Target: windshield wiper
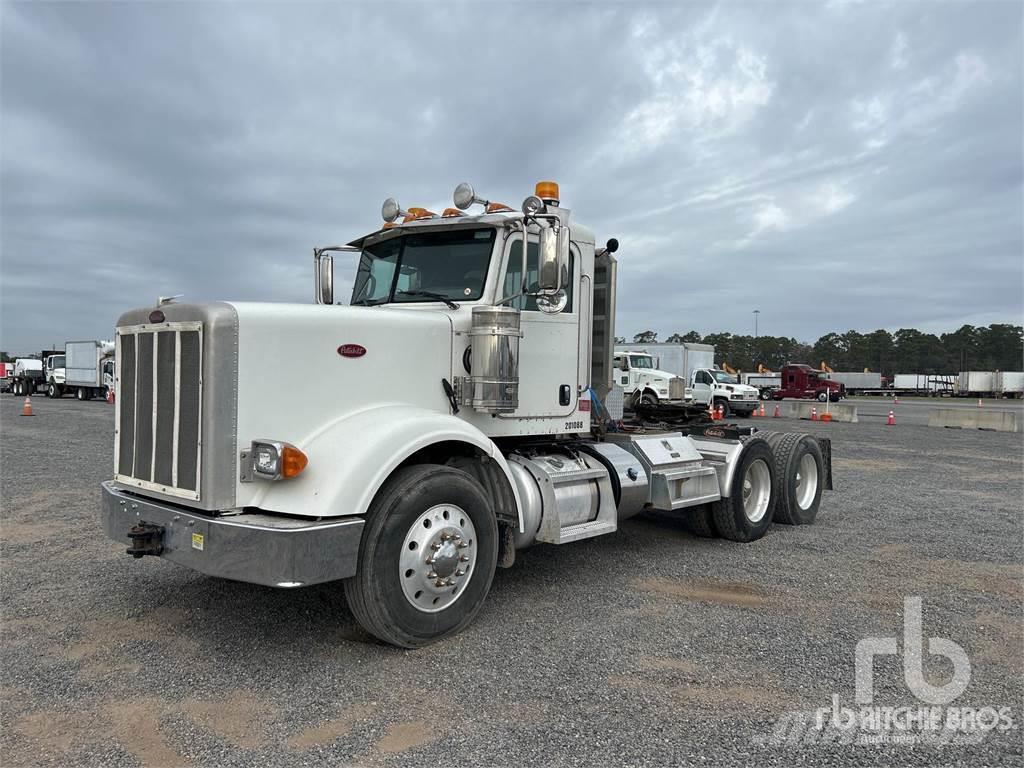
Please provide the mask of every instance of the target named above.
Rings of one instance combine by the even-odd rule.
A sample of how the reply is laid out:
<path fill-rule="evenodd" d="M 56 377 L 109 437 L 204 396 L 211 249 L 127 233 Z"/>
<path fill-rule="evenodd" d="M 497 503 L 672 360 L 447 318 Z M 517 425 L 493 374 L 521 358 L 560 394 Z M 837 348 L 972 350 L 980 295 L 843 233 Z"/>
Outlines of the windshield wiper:
<path fill-rule="evenodd" d="M 385 303 L 388 299 L 387 297 L 382 297 L 374 299 L 366 298 L 355 301 L 350 304 L 350 306 L 374 306 Z"/>
<path fill-rule="evenodd" d="M 458 309 L 459 305 L 457 304 L 448 297 L 441 294 L 429 291 L 417 290 L 412 291 L 398 291 L 397 293 L 401 295 L 416 296 L 421 296 L 436 299 L 443 302 L 451 309 Z"/>

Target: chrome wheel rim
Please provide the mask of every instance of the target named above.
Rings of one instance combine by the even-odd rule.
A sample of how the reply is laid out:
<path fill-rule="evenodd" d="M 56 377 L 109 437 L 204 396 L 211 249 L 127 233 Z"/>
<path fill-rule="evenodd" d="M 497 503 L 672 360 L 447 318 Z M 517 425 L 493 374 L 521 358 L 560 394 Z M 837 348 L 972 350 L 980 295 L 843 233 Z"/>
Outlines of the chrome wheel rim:
<path fill-rule="evenodd" d="M 769 503 L 771 491 L 771 476 L 769 468 L 763 459 L 757 459 L 748 466 L 743 478 L 742 490 L 744 514 L 751 523 L 757 523 L 765 516 Z"/>
<path fill-rule="evenodd" d="M 808 509 L 812 504 L 816 495 L 818 484 L 818 474 L 817 465 L 812 454 L 804 454 L 798 465 L 796 477 L 796 498 L 798 506 L 804 510 Z"/>
<path fill-rule="evenodd" d="M 472 521 L 462 508 L 452 504 L 442 504 L 431 507 L 417 517 L 407 533 L 402 546 L 399 562 L 399 576 L 404 595 L 410 604 L 420 611 L 434 613 L 449 607 L 460 598 L 471 578 L 477 555 L 477 537 Z"/>

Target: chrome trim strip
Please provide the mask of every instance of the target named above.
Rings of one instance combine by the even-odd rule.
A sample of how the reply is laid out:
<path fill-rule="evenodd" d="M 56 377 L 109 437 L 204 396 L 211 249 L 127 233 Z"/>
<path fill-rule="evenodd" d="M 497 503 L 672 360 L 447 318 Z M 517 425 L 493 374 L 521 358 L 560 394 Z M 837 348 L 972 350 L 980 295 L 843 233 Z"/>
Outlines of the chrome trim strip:
<path fill-rule="evenodd" d="M 181 331 L 177 330 L 175 334 L 175 372 L 174 405 L 172 444 L 172 485 L 178 488 L 178 461 L 180 418 L 181 359 Z"/>

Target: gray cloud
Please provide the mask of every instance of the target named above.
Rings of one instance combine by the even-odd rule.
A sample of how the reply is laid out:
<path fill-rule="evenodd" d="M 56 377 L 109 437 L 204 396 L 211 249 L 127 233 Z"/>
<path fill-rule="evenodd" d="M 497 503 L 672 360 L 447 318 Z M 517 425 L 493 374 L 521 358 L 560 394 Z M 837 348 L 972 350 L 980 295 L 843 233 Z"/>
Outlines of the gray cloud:
<path fill-rule="evenodd" d="M 1014 3 L 882 3 L 669 5 L 417 5 L 37 4 L 2 5 L 2 195 L 0 347 L 16 353 L 78 337 L 106 337 L 122 309 L 151 303 L 158 294 L 184 293 L 191 299 L 310 300 L 310 248 L 376 229 L 380 200 L 393 194 L 406 204 L 446 205 L 454 184 L 465 179 L 514 206 L 542 177 L 559 179 L 565 203 L 602 236 L 621 239 L 618 331 L 751 331 L 751 310 L 761 309 L 761 331 L 812 340 L 826 331 L 911 326 L 943 331 L 965 323 L 1020 322 L 1024 311 L 1021 6 Z"/>

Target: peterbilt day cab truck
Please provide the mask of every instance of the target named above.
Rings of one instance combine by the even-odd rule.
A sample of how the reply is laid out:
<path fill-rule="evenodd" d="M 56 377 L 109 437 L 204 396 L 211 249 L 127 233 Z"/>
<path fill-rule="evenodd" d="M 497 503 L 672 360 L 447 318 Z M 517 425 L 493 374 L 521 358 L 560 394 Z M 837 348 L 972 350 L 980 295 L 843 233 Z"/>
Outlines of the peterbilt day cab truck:
<path fill-rule="evenodd" d="M 620 521 L 649 510 L 686 518 L 695 532 L 746 542 L 763 537 L 771 522 L 811 523 L 831 482 L 830 443 L 795 432 L 727 438 L 717 422 L 697 436 L 665 431 L 605 432 L 608 393 L 612 391 L 617 241 L 596 247 L 594 234 L 560 204 L 557 184 L 543 181 L 518 211 L 480 198 L 468 183 L 457 186 L 454 207 L 438 214 L 385 201 L 382 226 L 346 245 L 314 249 L 314 305 L 238 303 L 171 304 L 130 310 L 116 324 L 115 477 L 101 485 L 103 529 L 134 557 L 155 556 L 209 575 L 289 589 L 341 579 L 353 614 L 370 633 L 395 646 L 418 647 L 458 631 L 474 619 L 489 590 L 496 566 L 511 567 L 519 550 L 536 543 L 559 545 L 615 532 Z M 298 396 L 265 386 L 265 360 L 298 354 L 321 385 Z M 350 252 L 359 260 L 349 306 L 334 305 L 334 253 Z"/>
<path fill-rule="evenodd" d="M 815 399 L 821 402 L 831 401 L 836 403 L 846 395 L 845 386 L 840 382 L 827 379 L 827 373 L 816 370 L 805 364 L 788 364 L 781 369 L 781 377 L 779 387 L 771 391 L 772 400 L 793 399 Z"/>

